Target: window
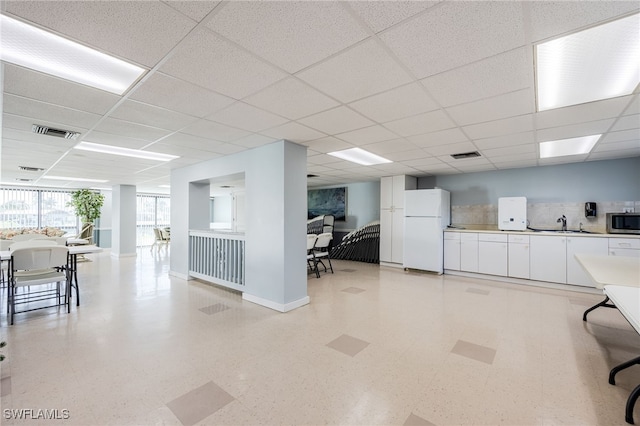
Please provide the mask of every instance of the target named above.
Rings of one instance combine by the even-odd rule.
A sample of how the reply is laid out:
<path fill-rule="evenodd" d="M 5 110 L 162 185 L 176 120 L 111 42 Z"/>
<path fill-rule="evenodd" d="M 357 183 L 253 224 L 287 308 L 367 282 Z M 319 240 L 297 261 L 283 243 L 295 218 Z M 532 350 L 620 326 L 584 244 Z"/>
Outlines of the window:
<path fill-rule="evenodd" d="M 136 221 L 137 227 L 137 233 L 136 237 L 138 246 L 152 245 L 155 240 L 153 229 L 157 227 L 162 228 L 169 227 L 170 221 L 170 198 L 166 196 L 147 195 L 137 194 L 137 217 Z"/>
<path fill-rule="evenodd" d="M 68 207 L 67 203 L 71 200 L 71 192 L 60 190 L 42 190 L 15 188 L 0 188 L 0 228 L 10 229 L 55 227 L 73 234 L 77 233 L 79 229 L 79 222 L 72 207 Z"/>

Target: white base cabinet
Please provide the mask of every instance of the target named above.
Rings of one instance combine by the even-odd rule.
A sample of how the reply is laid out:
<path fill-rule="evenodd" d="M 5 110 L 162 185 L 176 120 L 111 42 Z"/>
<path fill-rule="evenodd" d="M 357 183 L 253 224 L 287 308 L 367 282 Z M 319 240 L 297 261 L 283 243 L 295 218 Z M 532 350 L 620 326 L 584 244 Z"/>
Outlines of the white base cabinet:
<path fill-rule="evenodd" d="M 508 276 L 510 277 L 526 279 L 530 279 L 530 250 L 529 235 L 524 235 L 508 234 Z"/>
<path fill-rule="evenodd" d="M 567 237 L 566 241 L 567 259 L 567 284 L 577 285 L 591 287 L 595 287 L 596 285 L 576 259 L 574 254 L 579 254 L 608 255 L 608 239 L 596 237 Z"/>
<path fill-rule="evenodd" d="M 460 239 L 461 233 L 457 232 L 444 232 L 444 269 L 459 271 L 460 269 Z"/>
<path fill-rule="evenodd" d="M 567 260 L 566 249 L 566 237 L 562 236 L 534 235 L 530 235 L 530 278 L 534 280 L 544 281 L 558 283 L 566 283 L 566 264 Z"/>
<path fill-rule="evenodd" d="M 507 234 L 495 234 L 481 233 L 478 238 L 478 272 L 480 273 L 501 276 L 507 276 L 508 264 Z"/>
<path fill-rule="evenodd" d="M 460 270 L 468 272 L 478 272 L 478 233 L 461 233 L 460 244 Z"/>

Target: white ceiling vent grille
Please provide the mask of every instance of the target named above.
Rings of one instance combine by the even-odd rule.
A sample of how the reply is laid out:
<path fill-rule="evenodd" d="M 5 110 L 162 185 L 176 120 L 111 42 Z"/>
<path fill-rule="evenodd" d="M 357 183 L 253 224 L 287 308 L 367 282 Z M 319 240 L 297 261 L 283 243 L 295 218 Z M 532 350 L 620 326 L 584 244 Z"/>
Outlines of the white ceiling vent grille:
<path fill-rule="evenodd" d="M 23 171 L 27 171 L 34 172 L 44 171 L 45 169 L 43 168 L 27 166 L 19 166 L 19 169 Z"/>
<path fill-rule="evenodd" d="M 68 139 L 77 139 L 80 133 L 72 131 L 51 128 L 46 126 L 34 124 L 32 127 L 32 131 L 35 133 L 47 135 L 57 137 Z"/>

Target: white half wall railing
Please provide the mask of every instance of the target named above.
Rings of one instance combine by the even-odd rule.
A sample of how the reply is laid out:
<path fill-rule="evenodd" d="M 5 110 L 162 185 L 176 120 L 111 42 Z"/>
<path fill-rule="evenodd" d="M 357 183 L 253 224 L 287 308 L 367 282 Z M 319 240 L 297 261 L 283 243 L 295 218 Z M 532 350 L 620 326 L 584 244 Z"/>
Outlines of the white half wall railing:
<path fill-rule="evenodd" d="M 189 275 L 219 285 L 241 291 L 245 291 L 245 237 L 243 233 L 197 230 L 190 230 L 189 235 Z"/>

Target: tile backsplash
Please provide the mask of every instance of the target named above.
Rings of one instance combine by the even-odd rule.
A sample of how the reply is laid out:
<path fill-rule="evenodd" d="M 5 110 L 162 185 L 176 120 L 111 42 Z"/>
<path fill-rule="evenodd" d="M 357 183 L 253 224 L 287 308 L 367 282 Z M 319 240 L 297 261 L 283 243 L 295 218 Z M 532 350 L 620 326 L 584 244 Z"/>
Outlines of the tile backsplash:
<path fill-rule="evenodd" d="M 584 203 L 527 203 L 527 219 L 531 228 L 540 229 L 561 229 L 561 224 L 556 220 L 563 215 L 567 216 L 567 229 L 579 229 L 581 222 L 583 230 L 606 233 L 606 212 L 622 212 L 627 208 L 632 207 L 636 213 L 640 212 L 640 201 L 616 201 L 614 202 L 597 202 L 597 217 L 586 218 L 584 214 Z M 484 205 L 452 205 L 451 210 L 451 224 L 471 229 L 498 229 L 498 204 L 486 204 Z"/>

